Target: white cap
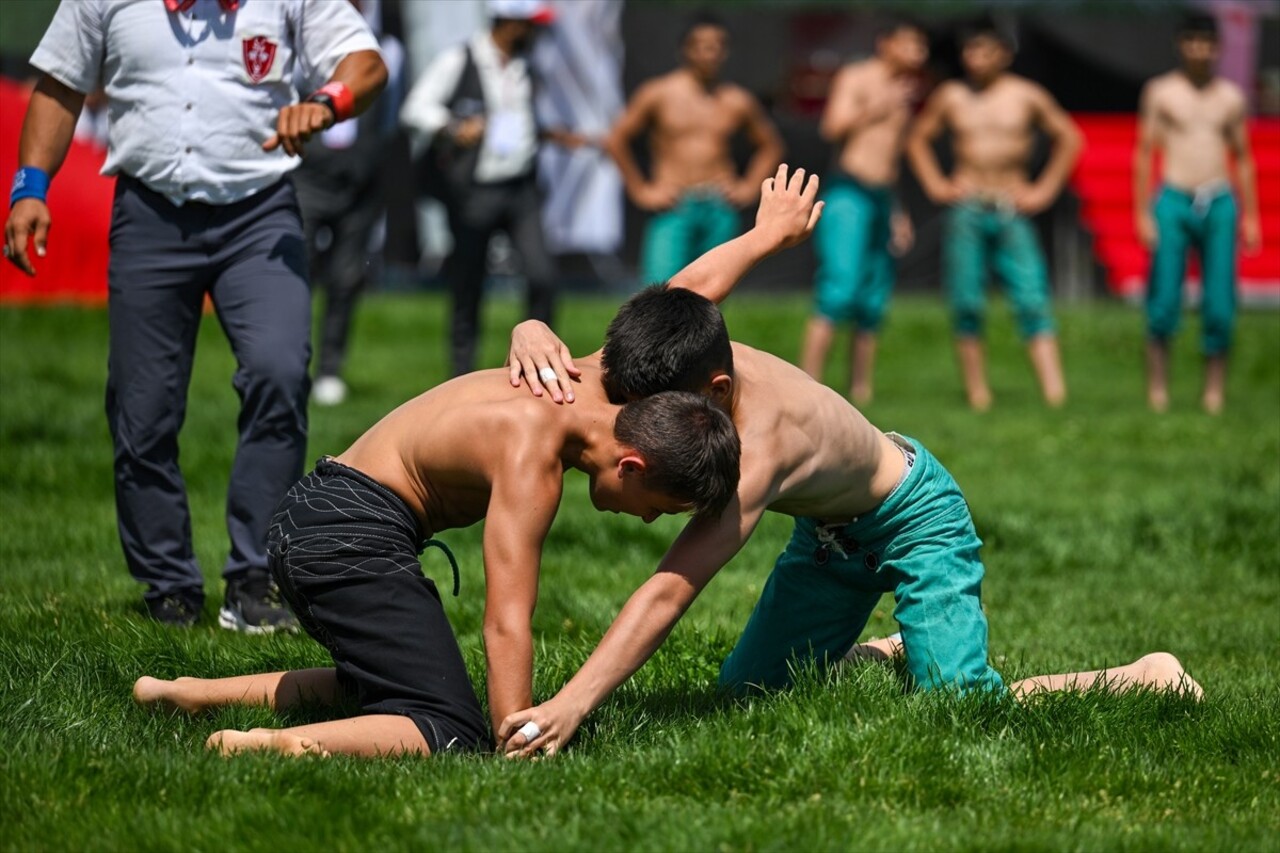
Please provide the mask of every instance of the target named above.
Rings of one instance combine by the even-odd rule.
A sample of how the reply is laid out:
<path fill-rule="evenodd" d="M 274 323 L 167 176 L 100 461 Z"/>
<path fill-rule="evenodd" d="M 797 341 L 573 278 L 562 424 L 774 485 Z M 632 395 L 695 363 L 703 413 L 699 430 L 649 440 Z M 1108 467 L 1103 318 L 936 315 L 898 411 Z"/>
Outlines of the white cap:
<path fill-rule="evenodd" d="M 555 14 L 550 5 L 544 0 L 488 0 L 488 10 L 491 17 L 518 20 L 527 20 L 537 24 L 549 24 L 554 20 Z"/>

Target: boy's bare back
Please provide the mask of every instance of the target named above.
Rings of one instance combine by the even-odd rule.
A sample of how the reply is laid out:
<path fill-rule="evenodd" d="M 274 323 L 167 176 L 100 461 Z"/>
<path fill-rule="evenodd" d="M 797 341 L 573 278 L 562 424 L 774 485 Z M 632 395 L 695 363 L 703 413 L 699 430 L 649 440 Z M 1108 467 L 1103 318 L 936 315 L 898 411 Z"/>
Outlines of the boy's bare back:
<path fill-rule="evenodd" d="M 736 395 L 732 414 L 742 442 L 740 496 L 744 515 L 767 509 L 789 515 L 815 517 L 830 521 L 848 520 L 872 509 L 884 500 L 902 475 L 903 458 L 890 441 L 841 395 L 807 376 L 802 370 L 775 356 L 735 342 L 733 346 Z"/>
<path fill-rule="evenodd" d="M 1228 151 L 1231 135 L 1242 131 L 1248 106 L 1239 87 L 1223 78 L 1215 78 L 1202 88 L 1198 88 L 1179 70 L 1151 79 L 1144 88 L 1141 109 L 1144 124 L 1149 123 L 1156 143 L 1163 151 L 1164 182 L 1188 192 L 1210 183 L 1228 179 Z"/>
<path fill-rule="evenodd" d="M 558 500 L 564 469 L 572 464 L 572 454 L 592 429 L 611 434 L 616 408 L 608 403 L 601 390 L 598 369 L 587 366 L 577 402 L 571 407 L 557 405 L 511 386 L 503 369 L 481 371 L 461 376 L 425 392 L 389 413 L 336 459 L 376 479 L 405 500 L 429 533 L 473 524 L 489 513 L 492 494 L 498 484 L 528 490 L 528 501 Z"/>

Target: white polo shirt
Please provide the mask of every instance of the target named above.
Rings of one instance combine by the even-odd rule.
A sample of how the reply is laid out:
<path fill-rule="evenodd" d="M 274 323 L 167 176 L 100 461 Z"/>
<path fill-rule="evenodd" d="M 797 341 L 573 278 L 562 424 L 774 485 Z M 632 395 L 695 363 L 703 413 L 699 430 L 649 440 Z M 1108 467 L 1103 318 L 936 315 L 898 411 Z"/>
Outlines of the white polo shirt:
<path fill-rule="evenodd" d="M 477 160 L 475 178 L 478 183 L 492 183 L 524 175 L 532 171 L 538 145 L 533 96 L 533 85 L 527 61 L 519 56 L 504 60 L 487 30 L 472 37 L 468 42 L 476 65 L 485 101 L 486 131 Z M 465 67 L 465 47 L 459 45 L 440 54 L 423 74 L 409 94 L 401 111 L 401 122 L 410 129 L 426 137 L 434 136 L 453 118 L 446 104 L 458 86 Z"/>
<path fill-rule="evenodd" d="M 312 90 L 326 83 L 342 58 L 353 52 L 378 49 L 377 41 L 358 11 L 346 0 L 242 0 L 236 12 L 225 12 L 218 0 L 197 0 L 188 10 L 169 13 L 163 0 L 63 0 L 30 62 L 65 85 L 86 94 L 103 85 L 108 99 L 108 154 L 102 174 L 129 174 L 178 205 L 191 201 L 222 205 L 242 200 L 272 185 L 301 161 L 279 150 L 264 152 L 260 146 L 272 136 L 280 109 L 299 100 L 294 85 L 295 69 Z"/>

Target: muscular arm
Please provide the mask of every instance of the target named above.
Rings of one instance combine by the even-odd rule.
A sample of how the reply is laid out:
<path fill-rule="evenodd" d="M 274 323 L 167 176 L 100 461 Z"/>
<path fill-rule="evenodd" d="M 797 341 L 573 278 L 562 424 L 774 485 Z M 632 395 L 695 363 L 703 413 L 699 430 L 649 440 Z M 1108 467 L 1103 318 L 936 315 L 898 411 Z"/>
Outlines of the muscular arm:
<path fill-rule="evenodd" d="M 744 234 L 708 251 L 676 274 L 669 282 L 670 286 L 690 289 L 718 304 L 726 298 L 745 274 L 762 259 L 776 252 L 799 243 L 810 235 L 821 215 L 823 203 L 816 201 L 819 181 L 816 175 L 810 176 L 806 183 L 804 169 L 798 169 L 788 177 L 788 166 L 782 163 L 772 179 L 762 182 L 760 203 L 754 228 Z"/>
<path fill-rule="evenodd" d="M 756 527 L 764 511 L 761 501 L 748 511 L 735 498 L 719 520 L 695 519 L 686 527 L 661 562 L 655 574 L 631 596 L 587 661 L 555 697 L 538 707 L 507 716 L 498 730 L 499 743 L 507 742 L 507 751 L 529 755 L 541 749 L 551 754 L 567 743 L 583 719 L 651 657 L 702 589 L 720 569 L 737 553 Z M 530 719 L 538 725 L 543 734 L 531 742 L 511 736 Z"/>
<path fill-rule="evenodd" d="M 949 103 L 952 91 L 952 84 L 945 84 L 932 94 L 912 126 L 907 138 L 906 147 L 908 159 L 924 190 L 935 204 L 946 204 L 956 200 L 950 181 L 943 173 L 932 148 L 933 141 L 942 133 L 946 125 Z"/>
<path fill-rule="evenodd" d="M 635 93 L 605 140 L 604 148 L 617 165 L 622 176 L 627 193 L 634 200 L 643 193 L 648 181 L 636 163 L 631 151 L 631 140 L 648 127 L 659 96 L 658 84 L 652 82 L 644 85 Z"/>
<path fill-rule="evenodd" d="M 1245 252 L 1253 253 L 1261 248 L 1261 239 L 1255 165 L 1251 150 L 1247 127 L 1245 102 L 1241 96 L 1239 107 L 1227 129 L 1228 144 L 1235 158 L 1236 170 L 1243 210 L 1241 228 Z"/>
<path fill-rule="evenodd" d="M 40 79 L 32 93 L 19 142 L 19 166 L 35 167 L 53 176 L 63 164 L 73 138 L 75 126 L 86 96 L 45 73 Z M 34 276 L 35 271 L 27 252 L 28 239 L 32 237 L 37 255 L 44 256 L 50 217 L 47 206 L 43 201 L 33 198 L 19 200 L 11 209 L 5 229 L 5 243 L 10 261 L 28 274 Z"/>
<path fill-rule="evenodd" d="M 1133 196 L 1135 228 L 1140 240 L 1149 248 L 1154 246 L 1157 237 L 1154 219 L 1150 210 L 1152 156 L 1160 141 L 1156 104 L 1157 92 L 1155 82 L 1148 82 L 1141 93 L 1138 133 L 1134 151 L 1133 172 Z"/>
<path fill-rule="evenodd" d="M 501 469 L 494 478 L 486 520 L 483 546 L 486 582 L 486 593 L 483 632 L 486 655 L 489 705 L 494 731 L 506 715 L 531 705 L 533 652 L 531 621 L 536 602 L 542 547 L 561 498 L 563 471 L 553 453 L 548 453 L 532 438 L 506 436 L 504 442 L 516 447 L 504 455 Z"/>

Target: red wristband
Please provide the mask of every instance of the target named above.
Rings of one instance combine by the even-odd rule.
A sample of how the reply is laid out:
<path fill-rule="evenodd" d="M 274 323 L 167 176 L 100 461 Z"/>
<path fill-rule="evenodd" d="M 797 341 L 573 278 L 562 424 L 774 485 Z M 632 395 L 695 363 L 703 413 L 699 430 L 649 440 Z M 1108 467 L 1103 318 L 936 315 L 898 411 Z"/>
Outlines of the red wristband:
<path fill-rule="evenodd" d="M 353 116 L 355 98 L 350 89 L 343 83 L 334 81 L 328 83 L 316 91 L 310 98 L 314 98 L 317 94 L 327 96 L 333 105 L 335 112 L 335 122 L 341 122 Z"/>

